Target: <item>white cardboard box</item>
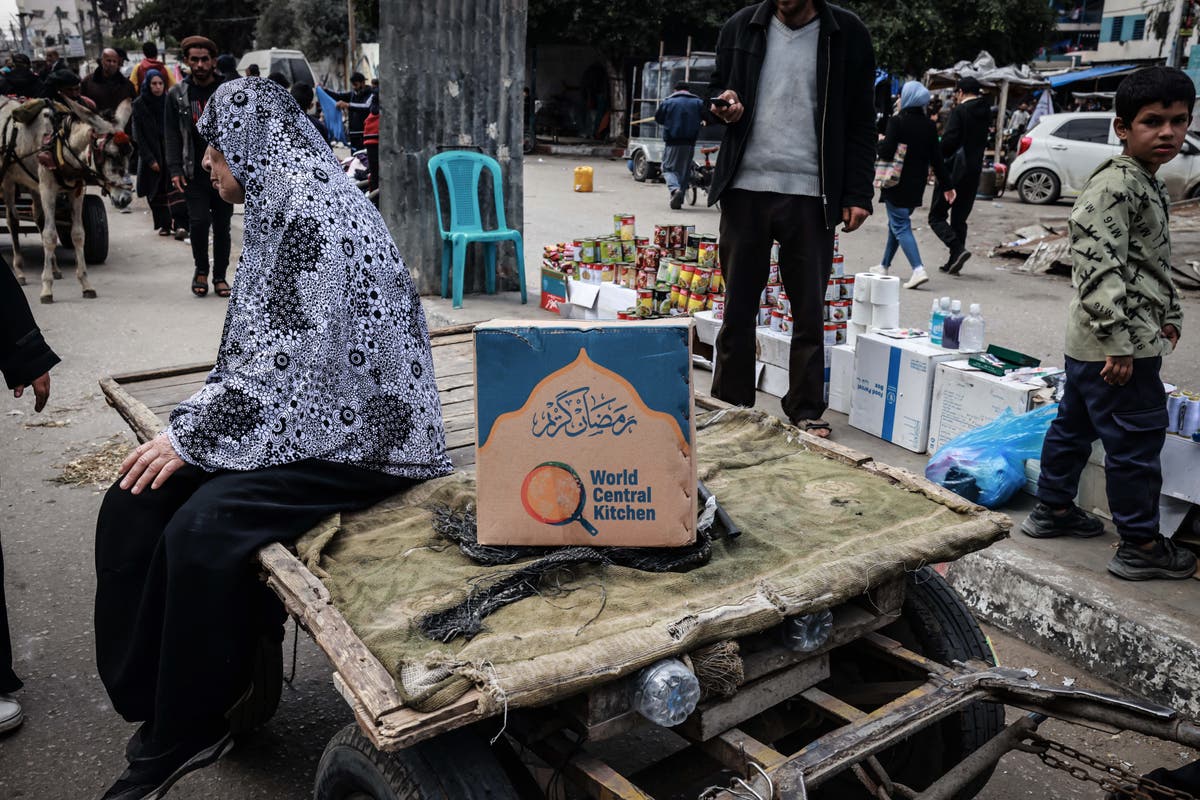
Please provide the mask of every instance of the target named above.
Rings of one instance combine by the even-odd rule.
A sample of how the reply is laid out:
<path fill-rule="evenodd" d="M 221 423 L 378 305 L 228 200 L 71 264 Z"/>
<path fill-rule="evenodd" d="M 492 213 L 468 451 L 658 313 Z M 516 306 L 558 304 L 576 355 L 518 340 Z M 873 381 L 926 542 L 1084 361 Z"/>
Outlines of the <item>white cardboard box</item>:
<path fill-rule="evenodd" d="M 702 343 L 712 346 L 716 345 L 716 339 L 722 324 L 722 320 L 715 319 L 715 312 L 710 310 L 697 312 L 693 316 L 697 336 Z"/>
<path fill-rule="evenodd" d="M 872 333 L 858 337 L 855 345 L 854 376 L 849 422 L 852 426 L 917 453 L 925 452 L 928 442 L 929 419 L 936 365 L 943 361 L 962 359 L 962 352 L 932 345 L 928 337 L 895 339 L 879 334 Z"/>
<path fill-rule="evenodd" d="M 786 371 L 789 367 L 791 340 L 790 334 L 773 331 L 767 327 L 761 326 L 756 329 L 758 360 Z"/>
<path fill-rule="evenodd" d="M 830 348 L 830 362 L 828 378 L 828 404 L 830 409 L 846 414 L 850 413 L 851 397 L 854 381 L 854 359 L 855 347 L 849 344 L 843 344 Z"/>
<path fill-rule="evenodd" d="M 612 283 L 592 284 L 567 278 L 567 302 L 559 304 L 559 314 L 565 319 L 588 320 L 615 320 L 618 312 L 633 307 L 636 303 L 636 291 Z"/>
<path fill-rule="evenodd" d="M 761 375 L 758 388 L 762 391 L 777 397 L 782 397 L 787 393 L 789 386 L 789 370 L 771 364 L 763 363 Z"/>
<path fill-rule="evenodd" d="M 1045 385 L 1008 380 L 982 371 L 970 366 L 967 360 L 956 360 L 937 364 L 933 389 L 928 438 L 928 452 L 933 454 L 944 444 L 959 435 L 996 420 L 1006 408 L 1017 414 L 1023 414 L 1033 407 L 1035 393 Z"/>

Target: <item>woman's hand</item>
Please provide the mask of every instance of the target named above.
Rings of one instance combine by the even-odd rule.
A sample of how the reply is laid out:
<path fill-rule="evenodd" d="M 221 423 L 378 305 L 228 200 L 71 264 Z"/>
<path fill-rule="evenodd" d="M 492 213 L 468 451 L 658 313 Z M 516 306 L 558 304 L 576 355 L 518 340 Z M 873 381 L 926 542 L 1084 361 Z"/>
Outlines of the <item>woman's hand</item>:
<path fill-rule="evenodd" d="M 176 471 L 185 464 L 176 452 L 165 431 L 153 439 L 142 444 L 129 454 L 121 465 L 119 474 L 123 476 L 119 486 L 123 489 L 131 489 L 132 494 L 137 495 L 148 485 L 153 489 L 157 489 Z"/>

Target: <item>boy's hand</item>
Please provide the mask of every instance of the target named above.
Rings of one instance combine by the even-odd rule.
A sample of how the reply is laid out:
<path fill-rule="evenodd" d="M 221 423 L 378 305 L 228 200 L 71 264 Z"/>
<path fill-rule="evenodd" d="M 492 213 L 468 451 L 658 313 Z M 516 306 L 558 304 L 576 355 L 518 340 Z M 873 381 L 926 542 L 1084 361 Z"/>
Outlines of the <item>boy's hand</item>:
<path fill-rule="evenodd" d="M 1105 365 L 1102 369 L 1100 375 L 1109 384 L 1115 386 L 1123 386 L 1131 379 L 1133 372 L 1133 356 L 1108 356 Z"/>
<path fill-rule="evenodd" d="M 1175 349 L 1180 338 L 1180 334 L 1177 328 L 1172 324 L 1165 324 L 1161 330 L 1161 335 L 1170 341 L 1173 350 Z"/>

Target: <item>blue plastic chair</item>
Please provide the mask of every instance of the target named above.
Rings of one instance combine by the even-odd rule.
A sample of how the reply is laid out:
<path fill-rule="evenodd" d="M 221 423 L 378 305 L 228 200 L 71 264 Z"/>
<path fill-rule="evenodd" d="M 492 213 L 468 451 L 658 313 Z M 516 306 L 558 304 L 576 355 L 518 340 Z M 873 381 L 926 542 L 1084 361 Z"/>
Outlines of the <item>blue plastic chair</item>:
<path fill-rule="evenodd" d="M 478 242 L 485 244 L 485 287 L 488 294 L 496 293 L 496 258 L 498 242 L 510 240 L 515 244 L 517 269 L 522 305 L 527 302 L 522 236 L 519 231 L 507 228 L 505 216 L 501 171 L 499 163 L 489 156 L 469 151 L 451 151 L 438 154 L 428 161 L 438 212 L 438 221 L 442 244 L 442 297 L 449 297 L 453 286 L 453 308 L 461 308 L 466 254 L 469 243 Z M 493 230 L 483 230 L 479 199 L 480 179 L 485 168 L 491 173 L 498 227 Z M 439 172 L 444 176 L 450 197 L 450 229 L 446 229 L 443 220 L 438 177 Z M 453 283 L 450 279 L 451 262 L 453 260 Z"/>

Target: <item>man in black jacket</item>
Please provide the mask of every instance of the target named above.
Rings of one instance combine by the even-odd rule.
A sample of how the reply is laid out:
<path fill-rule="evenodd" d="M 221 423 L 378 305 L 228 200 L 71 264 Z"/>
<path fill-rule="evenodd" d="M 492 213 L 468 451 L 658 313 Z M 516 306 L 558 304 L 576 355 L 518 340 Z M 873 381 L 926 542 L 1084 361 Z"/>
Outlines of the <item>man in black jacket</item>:
<path fill-rule="evenodd" d="M 26 388 L 32 388 L 35 396 L 35 412 L 42 412 L 49 397 L 50 385 L 49 371 L 60 359 L 47 345 L 35 322 L 25 297 L 9 265 L 0 257 L 0 363 L 0 372 L 17 399 L 22 396 Z M 20 704 L 11 695 L 23 685 L 13 671 L 12 652 L 3 583 L 3 555 L 0 551 L 0 733 L 16 729 L 24 720 Z"/>
<path fill-rule="evenodd" d="M 42 80 L 32 71 L 30 57 L 21 53 L 17 53 L 12 56 L 12 68 L 0 78 L 0 94 L 26 98 L 34 98 L 41 97 L 43 90 Z"/>
<path fill-rule="evenodd" d="M 716 397 L 747 408 L 755 403 L 755 337 L 760 295 L 767 281 L 772 240 L 780 241 L 780 274 L 792 306 L 794 324 L 789 361 L 789 389 L 781 404 L 792 423 L 819 436 L 828 436 L 830 426 L 825 422 L 823 301 L 832 262 L 834 228 L 840 220 L 846 232 L 858 229 L 871 213 L 876 136 L 873 93 L 875 65 L 869 32 L 856 15 L 822 0 L 766 0 L 735 13 L 722 28 L 717 45 L 717 66 L 710 85 L 713 115 L 728 123 L 709 195 L 710 204 L 722 201 L 720 257 L 727 283 L 724 323 L 718 339 L 713 391 Z"/>
<path fill-rule="evenodd" d="M 929 226 L 949 250 L 949 259 L 938 269 L 951 274 L 958 274 L 971 254 L 966 248 L 967 220 L 971 212 L 979 184 L 991 117 L 990 102 L 981 96 L 982 86 L 977 79 L 967 76 L 958 81 L 955 93 L 955 106 L 951 112 L 942 137 L 942 150 L 954 184 L 949 187 L 936 184 L 929 214 Z M 955 189 L 956 199 L 952 207 L 942 194 L 949 189 Z"/>
<path fill-rule="evenodd" d="M 673 93 L 661 102 L 655 114 L 655 121 L 661 125 L 665 147 L 662 163 L 662 170 L 669 191 L 671 208 L 678 210 L 681 206 L 689 185 L 690 174 L 693 164 L 695 144 L 700 132 L 705 103 L 701 98 L 690 92 L 686 83 L 681 81 L 675 84 Z"/>
<path fill-rule="evenodd" d="M 351 74 L 351 91 L 341 92 L 328 91 L 329 96 L 336 100 L 339 109 L 348 110 L 348 135 L 350 140 L 349 144 L 353 152 L 363 148 L 363 138 L 364 122 L 369 114 L 373 90 L 368 86 L 364 75 L 358 72 Z"/>

